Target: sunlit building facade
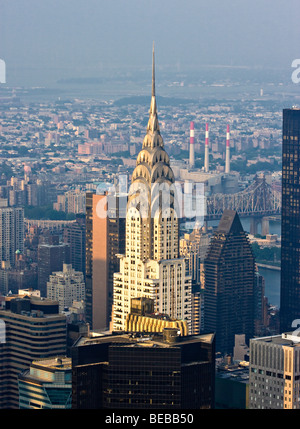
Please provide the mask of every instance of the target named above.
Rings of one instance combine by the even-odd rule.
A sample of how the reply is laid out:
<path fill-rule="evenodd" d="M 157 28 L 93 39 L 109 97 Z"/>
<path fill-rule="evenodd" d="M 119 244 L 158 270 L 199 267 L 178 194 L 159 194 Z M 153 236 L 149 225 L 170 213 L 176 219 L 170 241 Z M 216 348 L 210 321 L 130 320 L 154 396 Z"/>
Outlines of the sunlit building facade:
<path fill-rule="evenodd" d="M 250 339 L 250 345 L 249 380 L 249 408 L 254 409 L 300 409 L 300 347 L 299 336 L 293 332 L 286 332 L 279 335 Z"/>
<path fill-rule="evenodd" d="M 25 369 L 18 377 L 19 395 L 19 409 L 70 409 L 72 405 L 72 374 L 71 359 L 63 356 L 54 358 L 43 359 L 32 362 L 29 369 Z"/>
<path fill-rule="evenodd" d="M 169 157 L 165 150 L 158 122 L 155 92 L 154 57 L 153 51 L 152 93 L 149 118 L 146 135 L 143 141 L 142 149 L 138 155 L 135 169 L 133 173 L 128 198 L 126 219 L 125 254 L 120 256 L 120 271 L 114 274 L 113 307 L 113 330 L 117 331 L 124 330 L 127 315 L 130 311 L 131 299 L 135 297 L 145 297 L 154 300 L 154 308 L 156 312 L 167 314 L 173 318 L 187 321 L 190 328 L 191 318 L 191 276 L 186 276 L 186 262 L 179 252 L 179 211 L 177 207 L 174 175 L 170 165 Z"/>

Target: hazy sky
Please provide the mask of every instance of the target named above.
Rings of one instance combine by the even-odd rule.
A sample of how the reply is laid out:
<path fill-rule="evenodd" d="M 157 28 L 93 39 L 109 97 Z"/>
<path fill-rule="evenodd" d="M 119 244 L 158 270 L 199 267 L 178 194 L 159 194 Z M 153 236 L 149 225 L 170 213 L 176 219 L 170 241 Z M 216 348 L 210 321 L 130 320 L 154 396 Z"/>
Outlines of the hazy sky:
<path fill-rule="evenodd" d="M 300 0 L 99 0 L 0 0 L 0 57 L 6 62 L 8 83 L 10 74 L 15 78 L 22 75 L 22 70 L 34 70 L 34 74 L 52 73 L 56 77 L 78 77 L 84 68 L 92 77 L 113 67 L 151 67 L 152 42 L 155 42 L 157 67 L 179 67 L 217 64 L 237 66 L 245 66 L 290 67 L 294 58 L 300 58 Z"/>

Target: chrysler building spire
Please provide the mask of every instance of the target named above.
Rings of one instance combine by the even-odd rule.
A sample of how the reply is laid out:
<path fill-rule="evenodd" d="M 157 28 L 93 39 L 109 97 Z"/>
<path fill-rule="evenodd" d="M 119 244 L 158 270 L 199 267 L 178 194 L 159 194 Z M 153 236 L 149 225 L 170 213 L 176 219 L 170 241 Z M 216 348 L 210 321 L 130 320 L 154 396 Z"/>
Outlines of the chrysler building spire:
<path fill-rule="evenodd" d="M 155 58 L 154 47 L 154 43 L 153 41 L 153 46 L 152 63 L 152 97 L 155 97 Z"/>
<path fill-rule="evenodd" d="M 154 42 L 153 44 L 152 65 L 152 83 L 151 102 L 149 116 L 148 127 L 147 125 L 147 130 L 154 132 L 159 130 L 158 120 L 157 115 L 157 109 L 155 93 L 155 61 Z"/>
<path fill-rule="evenodd" d="M 191 319 L 191 277 L 186 276 L 185 260 L 179 256 L 179 220 L 175 185 L 175 177 L 171 167 L 169 157 L 164 148 L 164 142 L 159 130 L 155 92 L 155 68 L 154 47 L 153 43 L 152 66 L 152 85 L 151 100 L 148 124 L 142 147 L 137 157 L 136 166 L 132 174 L 131 185 L 129 191 L 126 215 L 126 237 L 125 254 L 120 256 L 120 272 L 114 274 L 114 308 L 113 320 L 114 330 L 124 330 L 126 318 L 130 311 L 131 299 L 137 297 L 145 297 L 153 300 L 155 311 L 180 320 L 186 320 L 190 327 Z"/>

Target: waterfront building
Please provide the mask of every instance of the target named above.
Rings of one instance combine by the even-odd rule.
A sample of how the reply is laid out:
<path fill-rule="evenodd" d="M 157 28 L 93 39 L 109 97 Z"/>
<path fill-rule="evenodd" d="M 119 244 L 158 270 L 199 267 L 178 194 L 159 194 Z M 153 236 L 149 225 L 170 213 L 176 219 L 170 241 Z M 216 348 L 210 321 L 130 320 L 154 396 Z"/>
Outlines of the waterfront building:
<path fill-rule="evenodd" d="M 255 271 L 255 262 L 249 239 L 242 226 L 237 212 L 233 210 L 225 210 L 214 235 L 211 240 L 209 248 L 204 262 L 205 280 L 204 305 L 204 330 L 216 332 L 216 351 L 224 355 L 233 353 L 235 334 L 245 334 L 247 344 L 254 333 L 254 293 Z"/>
<path fill-rule="evenodd" d="M 288 331 L 299 324 L 296 320 L 300 319 L 300 181 L 299 183 L 300 171 L 299 163 L 300 155 L 300 108 L 283 109 L 282 164 L 282 203 L 281 238 L 281 276 L 280 299 L 280 328 L 281 332 Z"/>

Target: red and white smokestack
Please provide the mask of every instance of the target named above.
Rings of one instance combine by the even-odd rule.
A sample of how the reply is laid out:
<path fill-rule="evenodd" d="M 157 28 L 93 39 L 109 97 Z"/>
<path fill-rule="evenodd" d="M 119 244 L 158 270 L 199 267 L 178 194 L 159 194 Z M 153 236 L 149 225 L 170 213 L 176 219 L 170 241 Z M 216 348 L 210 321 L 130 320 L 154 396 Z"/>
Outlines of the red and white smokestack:
<path fill-rule="evenodd" d="M 204 165 L 205 169 L 205 172 L 208 172 L 209 170 L 209 134 L 208 123 L 206 123 L 205 141 L 205 161 Z"/>
<path fill-rule="evenodd" d="M 225 173 L 230 173 L 230 133 L 229 124 L 227 125 L 226 142 L 226 152 L 225 169 Z"/>
<path fill-rule="evenodd" d="M 194 122 L 191 122 L 190 125 L 190 157 L 189 162 L 191 167 L 193 168 L 195 164 L 195 159 L 194 142 Z"/>

